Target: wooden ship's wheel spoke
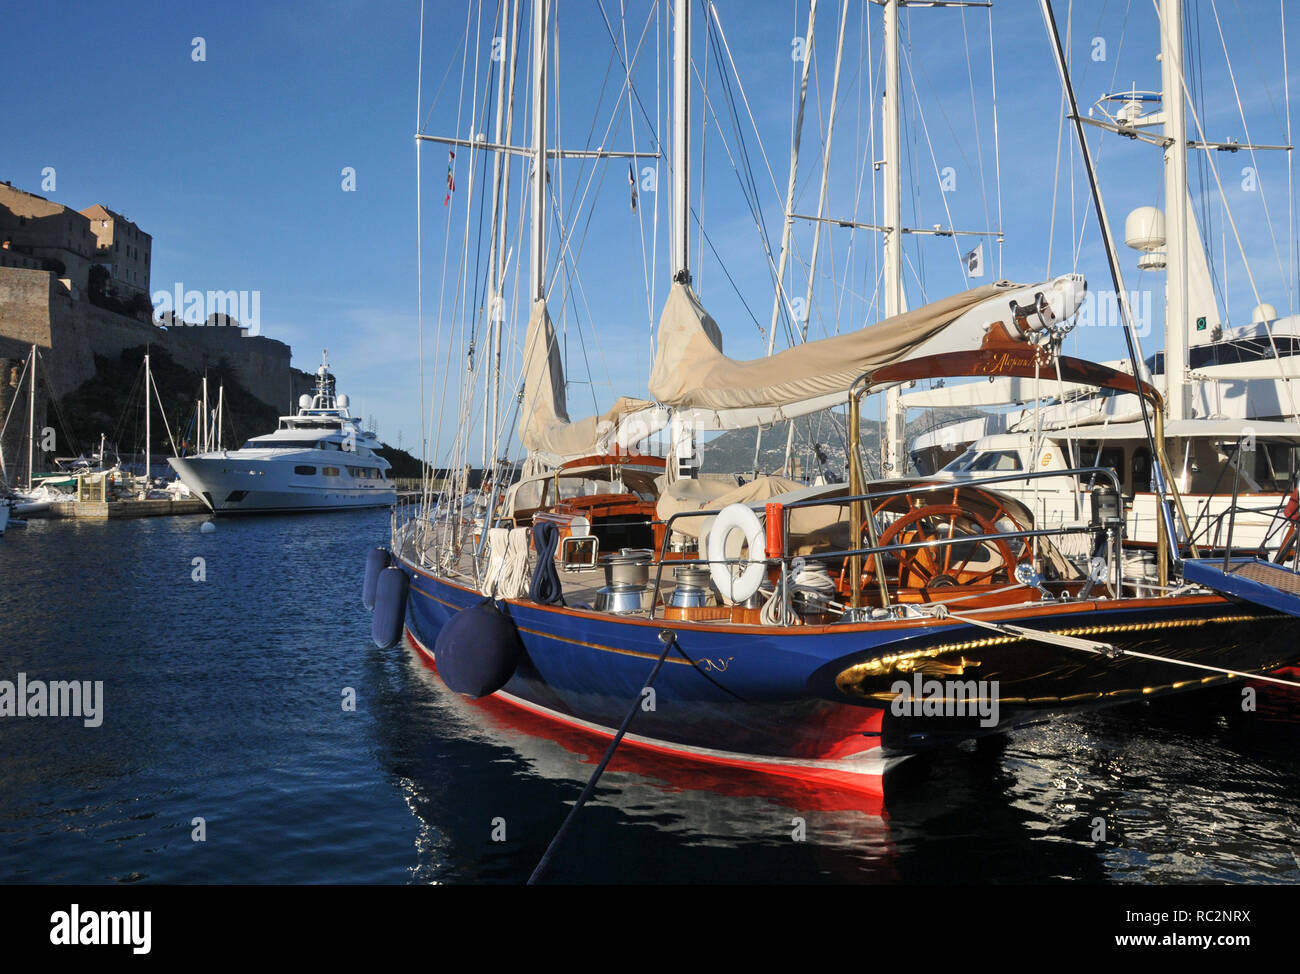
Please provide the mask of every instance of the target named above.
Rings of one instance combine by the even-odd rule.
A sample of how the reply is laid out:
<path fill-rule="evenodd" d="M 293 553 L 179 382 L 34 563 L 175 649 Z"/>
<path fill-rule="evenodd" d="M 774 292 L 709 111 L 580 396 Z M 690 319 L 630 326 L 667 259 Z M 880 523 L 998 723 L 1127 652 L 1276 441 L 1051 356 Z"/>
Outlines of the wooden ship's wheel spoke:
<path fill-rule="evenodd" d="M 954 488 L 950 503 L 930 504 L 910 494 L 887 498 L 872 509 L 871 517 L 879 533 L 879 546 L 935 543 L 927 547 L 909 548 L 880 556 L 887 584 L 897 589 L 932 589 L 1011 582 L 1016 563 L 1029 556 L 1031 546 L 1001 538 L 985 537 L 1000 532 L 999 523 L 1013 519 L 1002 504 L 998 503 L 990 517 L 958 503 L 960 491 Z M 878 558 L 867 556 L 863 561 L 862 586 L 874 585 Z M 870 521 L 864 521 L 861 527 L 864 537 L 869 536 Z M 881 530 L 883 520 L 890 516 L 895 518 Z"/>

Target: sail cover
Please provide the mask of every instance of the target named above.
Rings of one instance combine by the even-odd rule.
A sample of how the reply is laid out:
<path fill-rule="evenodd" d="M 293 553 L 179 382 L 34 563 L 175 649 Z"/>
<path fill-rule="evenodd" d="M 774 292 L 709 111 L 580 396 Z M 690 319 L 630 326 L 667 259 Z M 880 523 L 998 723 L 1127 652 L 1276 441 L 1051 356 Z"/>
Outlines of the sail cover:
<path fill-rule="evenodd" d="M 1012 287 L 1004 283 L 986 285 L 948 297 L 857 331 L 802 344 L 765 358 L 741 362 L 723 355 L 721 332 L 688 285 L 674 283 L 659 323 L 658 350 L 648 388 L 655 400 L 676 407 L 697 407 L 717 410 L 779 407 L 846 390 L 860 374 L 905 358 L 969 310 Z"/>
<path fill-rule="evenodd" d="M 524 345 L 524 395 L 520 415 L 520 435 L 524 446 L 532 453 L 544 454 L 557 460 L 608 453 L 617 443 L 616 436 L 620 421 L 640 411 L 654 408 L 652 403 L 639 399 L 621 396 L 608 411 L 571 422 L 567 412 L 563 369 L 556 334 L 544 300 L 537 300 L 533 305 Z"/>

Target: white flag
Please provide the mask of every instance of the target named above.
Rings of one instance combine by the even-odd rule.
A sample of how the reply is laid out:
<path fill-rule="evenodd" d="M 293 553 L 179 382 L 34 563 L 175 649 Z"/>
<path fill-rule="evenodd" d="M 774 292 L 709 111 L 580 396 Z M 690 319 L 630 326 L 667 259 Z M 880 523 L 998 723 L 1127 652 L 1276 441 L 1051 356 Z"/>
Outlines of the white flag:
<path fill-rule="evenodd" d="M 984 273 L 983 266 L 982 241 L 976 248 L 964 256 L 964 260 L 970 277 L 982 277 Z"/>

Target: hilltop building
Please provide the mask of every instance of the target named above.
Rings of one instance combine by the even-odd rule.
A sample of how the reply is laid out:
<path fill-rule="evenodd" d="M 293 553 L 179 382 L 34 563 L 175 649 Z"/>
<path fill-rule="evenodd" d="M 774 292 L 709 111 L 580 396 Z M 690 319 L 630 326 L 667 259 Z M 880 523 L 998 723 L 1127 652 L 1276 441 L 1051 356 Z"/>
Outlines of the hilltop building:
<path fill-rule="evenodd" d="M 152 237 L 127 218 L 99 203 L 78 212 L 89 220 L 91 232 L 95 241 L 93 262 L 107 271 L 111 288 L 121 296 L 138 295 L 148 298 L 150 291 L 150 258 L 152 246 Z"/>
<path fill-rule="evenodd" d="M 32 266 L 51 272 L 75 297 L 86 291 L 95 244 L 89 218 L 66 206 L 16 188 L 7 182 L 0 182 L 0 254 L 6 259 L 0 260 L 0 266 Z"/>
<path fill-rule="evenodd" d="M 33 344 L 41 350 L 46 372 L 37 394 L 37 426 L 45 425 L 47 404 L 46 381 L 57 399 L 66 396 L 96 374 L 96 356 L 116 357 L 125 350 L 148 345 L 166 349 L 176 363 L 199 373 L 227 360 L 242 385 L 265 404 L 288 412 L 311 378 L 291 368 L 291 349 L 287 344 L 257 334 L 226 314 L 209 316 L 205 325 L 189 324 L 162 315 L 155 321 L 151 295 L 152 237 L 121 214 L 99 203 L 79 211 L 0 181 L 0 423 L 13 398 L 23 362 Z M 11 422 L 2 444 L 6 457 L 12 457 L 27 424 Z"/>

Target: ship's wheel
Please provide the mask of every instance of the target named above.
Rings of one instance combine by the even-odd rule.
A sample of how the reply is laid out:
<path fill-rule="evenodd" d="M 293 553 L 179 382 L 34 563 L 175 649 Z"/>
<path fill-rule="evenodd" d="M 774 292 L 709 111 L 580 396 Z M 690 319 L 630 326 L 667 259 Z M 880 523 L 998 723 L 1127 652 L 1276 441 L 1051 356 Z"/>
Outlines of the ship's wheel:
<path fill-rule="evenodd" d="M 1007 532 L 1006 519 L 1019 526 L 1000 505 L 989 516 L 957 502 L 959 492 L 955 489 L 951 503 L 926 503 L 927 497 L 898 496 L 887 499 L 872 512 L 878 526 L 882 517 L 895 517 L 879 535 L 879 545 L 912 544 L 966 538 L 971 540 L 899 550 L 880 557 L 889 587 L 924 590 L 1011 582 L 1016 563 L 1030 557 L 1030 546 L 1017 539 L 993 538 L 987 536 Z M 876 557 L 866 556 L 862 560 L 862 586 L 874 583 L 878 563 Z M 868 522 L 863 522 L 863 545 L 867 544 Z"/>

